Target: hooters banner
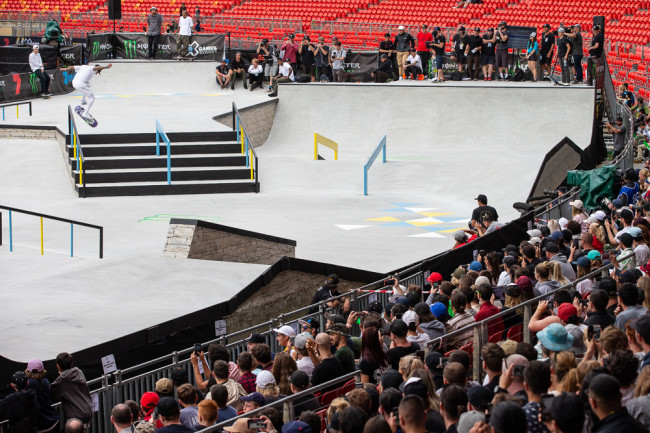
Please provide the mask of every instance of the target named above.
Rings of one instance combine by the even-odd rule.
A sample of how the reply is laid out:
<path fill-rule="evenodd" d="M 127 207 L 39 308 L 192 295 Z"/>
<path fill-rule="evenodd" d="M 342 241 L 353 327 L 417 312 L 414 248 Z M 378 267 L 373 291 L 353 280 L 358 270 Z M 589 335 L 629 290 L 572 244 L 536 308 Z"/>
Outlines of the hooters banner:
<path fill-rule="evenodd" d="M 35 73 L 17 73 L 8 75 L 0 75 L 0 102 L 8 102 L 35 98 L 40 96 L 41 92 L 41 82 Z M 74 76 L 74 72 L 63 72 L 59 70 L 48 70 L 47 72 L 51 78 L 49 92 L 55 95 L 69 93 L 73 91 L 72 80 Z"/>
<path fill-rule="evenodd" d="M 116 58 L 145 60 L 149 58 L 149 48 L 147 35 L 139 33 L 118 33 L 114 34 L 97 34 L 88 36 L 88 62 L 107 59 L 114 55 Z M 223 57 L 225 36 L 221 34 L 195 34 L 190 37 L 188 54 L 184 57 L 191 59 L 217 61 Z M 178 34 L 162 34 L 157 47 L 156 59 L 172 59 L 177 57 L 177 46 Z"/>

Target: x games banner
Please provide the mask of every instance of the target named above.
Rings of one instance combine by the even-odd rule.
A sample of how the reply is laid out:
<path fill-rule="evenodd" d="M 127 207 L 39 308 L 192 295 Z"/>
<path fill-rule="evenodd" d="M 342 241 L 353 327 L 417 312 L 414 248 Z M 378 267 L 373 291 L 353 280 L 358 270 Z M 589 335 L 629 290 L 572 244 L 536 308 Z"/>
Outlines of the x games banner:
<path fill-rule="evenodd" d="M 136 33 L 121 33 L 119 34 L 97 34 L 88 36 L 88 62 L 111 58 L 114 49 L 116 58 L 145 60 L 149 58 L 148 52 L 149 48 L 147 35 Z M 225 37 L 221 35 L 198 34 L 191 36 L 189 45 L 191 49 L 185 57 L 191 59 L 216 61 L 223 58 Z M 177 34 L 163 34 L 160 38 L 156 55 L 156 59 L 173 59 L 177 54 Z"/>
<path fill-rule="evenodd" d="M 18 73 L 7 75 L 0 75 L 0 102 L 8 102 L 39 97 L 41 93 L 41 83 L 35 73 Z M 73 91 L 72 82 L 75 73 L 63 72 L 59 70 L 50 70 L 46 71 L 50 76 L 51 80 L 50 85 L 50 92 L 55 95 L 69 93 Z"/>

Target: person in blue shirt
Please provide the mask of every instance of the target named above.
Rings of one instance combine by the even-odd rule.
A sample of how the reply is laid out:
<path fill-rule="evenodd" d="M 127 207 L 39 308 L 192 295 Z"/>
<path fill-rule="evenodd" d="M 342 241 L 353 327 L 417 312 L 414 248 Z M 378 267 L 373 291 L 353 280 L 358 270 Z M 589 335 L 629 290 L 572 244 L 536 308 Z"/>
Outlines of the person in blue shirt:
<path fill-rule="evenodd" d="M 640 186 L 637 182 L 638 178 L 636 171 L 632 168 L 630 168 L 623 174 L 624 182 L 618 195 L 617 199 L 621 201 L 624 206 L 632 206 L 636 204 L 639 199 Z"/>
<path fill-rule="evenodd" d="M 533 77 L 533 82 L 537 82 L 537 71 L 538 49 L 538 44 L 536 38 L 537 35 L 536 32 L 532 32 L 528 41 L 527 46 L 526 58 L 528 62 L 528 66 L 532 73 Z"/>

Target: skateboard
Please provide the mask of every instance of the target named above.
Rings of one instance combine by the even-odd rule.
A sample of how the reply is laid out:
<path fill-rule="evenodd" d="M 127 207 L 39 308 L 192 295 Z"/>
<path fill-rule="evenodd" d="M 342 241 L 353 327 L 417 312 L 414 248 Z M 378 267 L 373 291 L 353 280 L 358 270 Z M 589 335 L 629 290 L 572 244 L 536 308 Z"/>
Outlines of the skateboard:
<path fill-rule="evenodd" d="M 98 121 L 91 116 L 84 116 L 81 114 L 85 111 L 82 107 L 78 106 L 76 107 L 75 108 L 75 112 L 90 126 L 94 128 L 98 125 Z"/>
<path fill-rule="evenodd" d="M 561 83 L 557 81 L 558 80 L 554 78 L 552 74 L 550 74 L 546 76 L 555 84 L 553 85 L 562 85 Z"/>

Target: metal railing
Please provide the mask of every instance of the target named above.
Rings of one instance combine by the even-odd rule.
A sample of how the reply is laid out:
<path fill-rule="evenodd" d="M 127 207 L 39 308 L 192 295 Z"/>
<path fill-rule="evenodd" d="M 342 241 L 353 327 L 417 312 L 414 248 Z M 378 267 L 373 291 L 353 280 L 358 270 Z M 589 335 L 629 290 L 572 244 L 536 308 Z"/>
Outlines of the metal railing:
<path fill-rule="evenodd" d="M 40 243 L 41 255 L 45 254 L 44 253 L 43 219 L 48 219 L 68 223 L 70 223 L 70 256 L 74 257 L 74 225 L 86 227 L 99 230 L 99 258 L 103 259 L 103 227 L 96 225 L 69 219 L 63 218 L 26 210 L 0 205 L 0 209 L 4 209 L 8 211 L 9 240 L 9 251 L 13 253 L 13 229 L 12 212 L 20 213 L 35 216 L 40 218 Z M 2 213 L 0 213 L 0 245 L 2 245 Z"/>
<path fill-rule="evenodd" d="M 157 119 L 156 119 L 155 123 L 156 131 L 156 155 L 160 157 L 160 138 L 162 137 L 166 144 L 167 153 L 166 157 L 167 165 L 167 181 L 168 185 L 171 185 L 171 145 L 170 140 Z"/>
<path fill-rule="evenodd" d="M 28 105 L 29 107 L 29 116 L 32 116 L 32 102 L 30 101 L 21 101 L 23 102 L 18 102 L 5 104 L 1 105 L 2 109 L 2 119 L 4 122 L 5 118 L 5 108 L 8 107 L 12 106 L 16 106 L 16 115 L 18 119 L 19 117 L 19 106 L 22 105 Z"/>
<path fill-rule="evenodd" d="M 384 135 L 382 139 L 364 166 L 363 176 L 364 184 L 364 196 L 368 196 L 368 172 L 374 162 L 378 156 L 381 151 L 383 153 L 382 160 L 383 163 L 386 163 L 386 135 Z"/>
<path fill-rule="evenodd" d="M 314 133 L 314 160 L 318 160 L 318 144 L 322 144 L 322 145 L 331 149 L 334 151 L 334 159 L 338 161 L 338 143 L 335 142 L 317 133 Z"/>
<path fill-rule="evenodd" d="M 82 197 L 85 197 L 86 190 L 85 192 L 86 185 L 85 181 L 84 158 L 78 131 L 73 115 L 71 106 L 69 104 L 68 108 L 69 144 L 73 149 L 73 158 L 76 162 L 76 171 L 78 172 L 79 178 L 77 183 L 75 179 L 75 184 L 79 184 L 82 192 Z M 74 178 L 74 169 L 72 174 Z"/>
<path fill-rule="evenodd" d="M 233 127 L 237 134 L 237 142 L 241 143 L 241 152 L 246 158 L 246 167 L 250 167 L 250 180 L 254 180 L 255 186 L 255 193 L 260 191 L 259 182 L 258 157 L 254 148 L 251 144 L 247 131 L 235 102 L 233 101 L 232 105 Z"/>

